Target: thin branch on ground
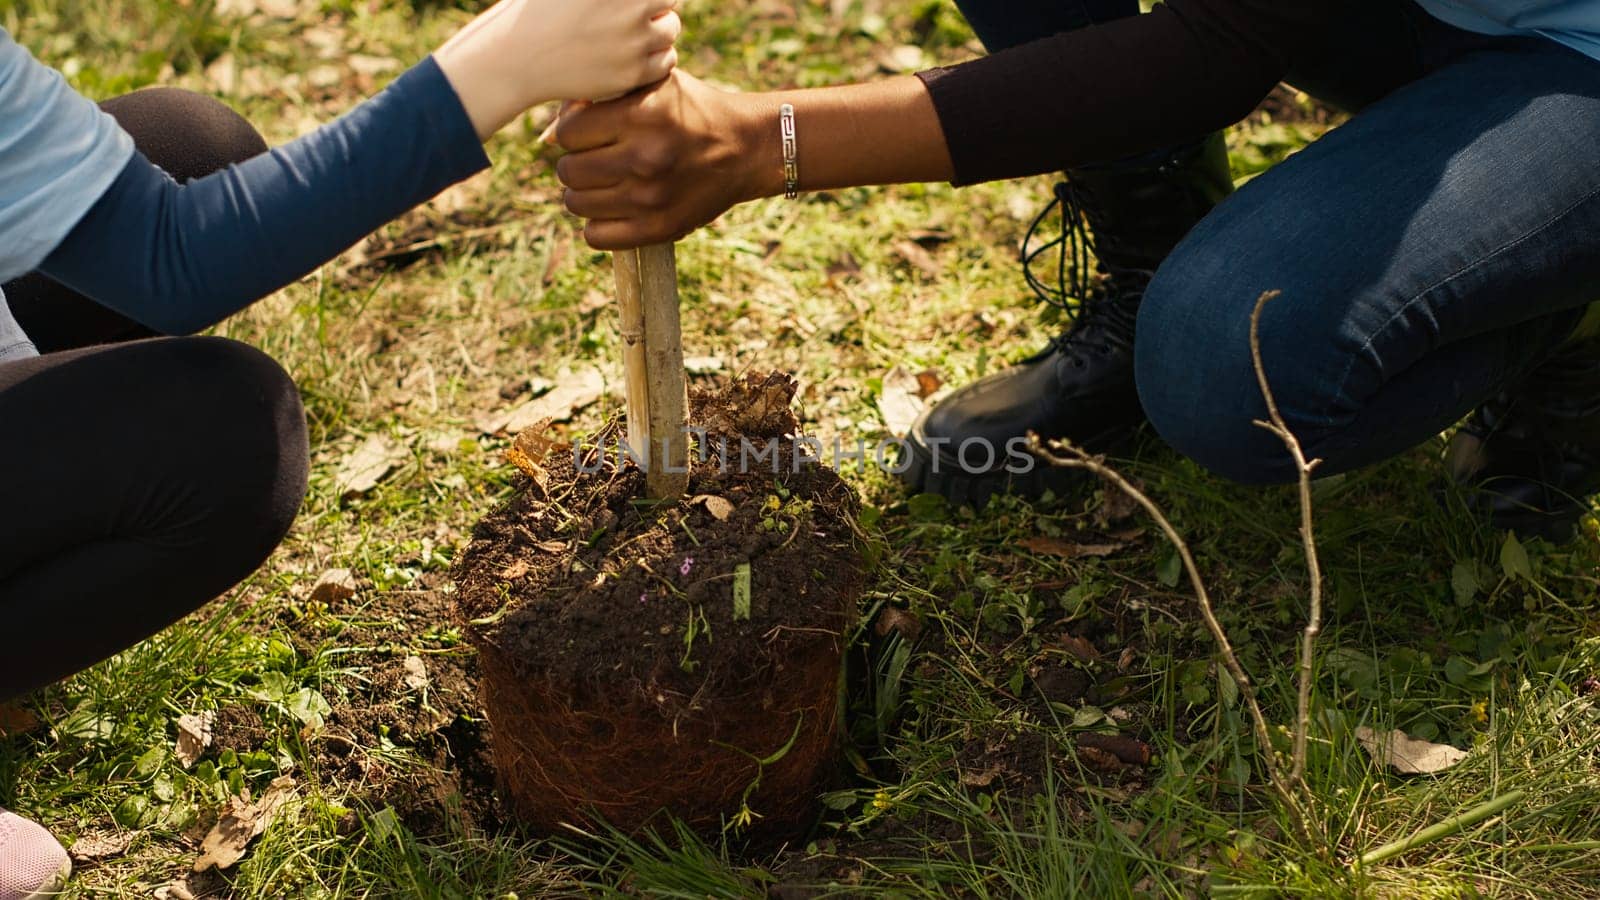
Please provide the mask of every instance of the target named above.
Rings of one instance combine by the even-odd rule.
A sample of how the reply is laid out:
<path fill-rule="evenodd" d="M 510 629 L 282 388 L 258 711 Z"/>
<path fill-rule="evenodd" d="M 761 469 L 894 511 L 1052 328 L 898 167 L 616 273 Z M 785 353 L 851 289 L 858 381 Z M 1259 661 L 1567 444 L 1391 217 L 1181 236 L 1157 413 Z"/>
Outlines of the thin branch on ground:
<path fill-rule="evenodd" d="M 1322 625 L 1322 577 L 1315 541 L 1311 481 L 1320 459 L 1308 460 L 1277 405 L 1264 369 L 1259 338 L 1260 317 L 1266 304 L 1281 295 L 1279 291 L 1267 291 L 1258 298 L 1251 315 L 1249 341 L 1252 363 L 1268 413 L 1268 420 L 1257 420 L 1253 423 L 1278 437 L 1292 456 L 1297 475 L 1301 518 L 1300 531 L 1310 581 L 1307 623 L 1302 634 L 1298 672 L 1297 706 L 1288 771 L 1284 771 L 1271 743 L 1270 728 L 1260 706 L 1254 684 L 1242 666 L 1226 632 L 1216 617 L 1209 593 L 1186 542 L 1156 504 L 1097 456 L 1091 455 L 1065 440 L 1043 442 L 1035 435 L 1029 434 L 1029 449 L 1051 465 L 1087 470 L 1112 484 L 1146 510 L 1178 552 L 1193 589 L 1203 621 L 1215 640 L 1222 663 L 1237 685 L 1263 755 L 1269 782 L 1303 836 L 1315 841 L 1306 813 L 1311 799 L 1304 780 L 1310 724 L 1315 642 Z"/>
<path fill-rule="evenodd" d="M 1267 769 L 1268 781 L 1303 835 L 1310 836 L 1303 803 L 1291 781 L 1282 772 L 1270 738 L 1269 726 L 1259 704 L 1253 682 L 1242 666 L 1225 630 L 1217 618 L 1207 588 L 1188 545 L 1157 504 L 1106 463 L 1103 456 L 1092 455 L 1066 440 L 1041 441 L 1036 434 L 1029 433 L 1028 446 L 1032 452 L 1053 466 L 1086 470 L 1107 481 L 1141 506 L 1176 549 L 1189 580 L 1204 622 L 1217 645 L 1222 664 L 1238 687 L 1240 696 L 1245 705 Z"/>
<path fill-rule="evenodd" d="M 1307 460 L 1299 441 L 1290 430 L 1277 405 L 1264 369 L 1259 340 L 1259 321 L 1265 305 L 1280 296 L 1281 291 L 1266 291 L 1258 298 L 1250 319 L 1250 346 L 1254 368 L 1271 421 L 1256 420 L 1254 424 L 1276 435 L 1290 452 L 1297 472 L 1301 518 L 1300 529 L 1310 584 L 1307 622 L 1302 638 L 1297 705 L 1297 717 L 1294 729 L 1289 780 L 1303 791 L 1311 712 L 1310 707 L 1313 682 L 1313 655 L 1316 638 L 1321 631 L 1322 609 L 1322 582 L 1319 558 L 1314 537 L 1311 486 L 1313 472 L 1320 463 L 1320 459 Z"/>

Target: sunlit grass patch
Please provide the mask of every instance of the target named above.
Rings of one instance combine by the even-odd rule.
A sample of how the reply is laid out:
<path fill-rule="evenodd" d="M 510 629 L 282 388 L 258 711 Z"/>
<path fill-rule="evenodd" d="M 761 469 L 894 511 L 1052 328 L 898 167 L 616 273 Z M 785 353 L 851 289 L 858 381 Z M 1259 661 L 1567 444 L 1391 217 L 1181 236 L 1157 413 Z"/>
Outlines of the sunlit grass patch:
<path fill-rule="evenodd" d="M 1370 470 L 1319 482 L 1314 494 L 1330 610 L 1319 646 L 1309 778 L 1329 855 L 1298 844 L 1265 790 L 1235 689 L 1220 675 L 1168 543 L 1093 482 L 1035 505 L 1002 499 L 978 514 L 905 492 L 877 469 L 844 471 L 871 505 L 862 523 L 875 567 L 854 666 L 850 772 L 813 835 L 773 856 L 695 839 L 661 822 L 661 839 L 566 835 L 556 844 L 510 830 L 417 834 L 375 789 L 377 779 L 427 765 L 412 742 L 388 738 L 357 749 L 370 774 L 357 779 L 318 763 L 316 716 L 409 654 L 463 654 L 451 622 L 406 623 L 390 612 L 440 579 L 475 521 L 510 491 L 503 436 L 485 434 L 479 422 L 584 366 L 620 376 L 608 258 L 587 249 L 556 205 L 552 149 L 533 146 L 545 109 L 493 141 L 494 170 L 381 231 L 373 240 L 220 328 L 280 358 L 301 385 L 312 427 L 313 484 L 294 534 L 258 575 L 197 617 L 35 698 L 39 730 L 0 742 L 0 802 L 41 818 L 61 835 L 132 834 L 126 851 L 85 863 L 73 889 L 83 895 L 148 895 L 187 872 L 206 821 L 227 798 L 292 773 L 302 798 L 215 887 L 238 896 L 528 896 L 615 892 L 662 896 L 864 895 L 969 896 L 1590 896 L 1600 879 L 1594 703 L 1600 659 L 1594 531 L 1567 547 L 1511 542 L 1474 524 L 1438 476 L 1436 444 Z M 895 366 L 956 386 L 1029 353 L 1050 335 L 1015 266 L 1017 241 L 1050 194 L 1044 178 L 958 190 L 942 185 L 850 190 L 740 207 L 678 248 L 689 355 L 716 357 L 724 373 L 774 367 L 798 374 L 806 426 L 825 442 L 885 437 L 878 401 Z M 160 81 L 220 92 L 278 142 L 327 120 L 428 50 L 472 13 L 453 3 L 301 2 L 294 18 L 224 13 L 208 2 L 31 0 L 0 6 L 6 28 L 96 98 Z M 1113 461 L 1160 502 L 1194 546 L 1219 610 L 1275 724 L 1291 720 L 1293 653 L 1307 586 L 1293 491 L 1230 487 L 1146 438 Z M 933 65 L 976 52 L 949 3 L 689 6 L 685 64 L 717 82 L 753 89 L 874 77 L 912 57 Z M 1334 120 L 1285 105 L 1230 135 L 1237 176 L 1250 176 L 1311 140 Z M 1350 736 L 1362 724 L 1471 749 L 1466 761 L 1441 775 L 1405 776 L 1378 768 Z M 260 714 L 251 742 L 185 770 L 172 756 L 177 716 L 242 706 Z M 1496 816 L 1368 867 L 1357 857 L 1517 789 L 1525 796 Z M 400 447 L 391 472 L 366 494 L 341 497 L 335 477 L 344 458 L 373 435 Z M 318 607 L 307 593 L 324 569 L 351 568 L 361 591 L 347 603 Z M 1150 749 L 1147 765 L 1108 756 L 1083 736 L 1116 733 Z M 557 426 L 567 437 L 593 430 L 618 402 L 608 397 Z M 915 615 L 918 634 L 876 634 L 884 608 Z"/>

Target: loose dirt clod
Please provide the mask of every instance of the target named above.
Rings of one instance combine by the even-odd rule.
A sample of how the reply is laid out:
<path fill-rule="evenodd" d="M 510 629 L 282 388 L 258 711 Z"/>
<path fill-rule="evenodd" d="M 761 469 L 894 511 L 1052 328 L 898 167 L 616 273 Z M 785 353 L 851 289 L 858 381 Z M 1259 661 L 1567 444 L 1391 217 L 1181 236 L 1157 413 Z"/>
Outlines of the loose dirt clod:
<path fill-rule="evenodd" d="M 643 501 L 644 477 L 635 467 L 586 459 L 580 469 L 569 451 L 546 460 L 548 491 L 529 486 L 481 523 L 456 568 L 458 609 L 480 654 L 482 696 L 494 729 L 493 750 L 503 794 L 517 817 L 551 831 L 563 823 L 594 825 L 599 819 L 633 832 L 663 809 L 707 833 L 738 821 L 740 830 L 765 836 L 793 833 L 811 822 L 818 794 L 831 785 L 840 730 L 839 682 L 846 627 L 863 586 L 854 534 L 858 500 L 833 471 L 798 453 L 791 403 L 795 384 L 785 376 L 747 375 L 721 395 L 694 397 L 693 420 L 706 428 L 711 458 L 693 463 L 689 499 L 663 503 Z M 732 508 L 713 508 L 702 495 L 724 498 Z M 741 455 L 748 445 L 761 453 L 759 463 Z M 719 463 L 726 445 L 727 472 Z"/>

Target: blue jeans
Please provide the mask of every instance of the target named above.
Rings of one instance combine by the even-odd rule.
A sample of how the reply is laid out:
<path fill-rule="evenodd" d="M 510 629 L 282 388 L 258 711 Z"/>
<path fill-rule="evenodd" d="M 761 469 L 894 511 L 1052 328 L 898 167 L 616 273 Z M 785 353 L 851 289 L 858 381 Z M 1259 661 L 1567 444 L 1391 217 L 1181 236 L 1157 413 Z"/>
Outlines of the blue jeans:
<path fill-rule="evenodd" d="M 1589 302 L 1600 300 L 1600 62 L 1542 38 L 1489 38 L 1454 29 L 1397 0 L 1351 0 L 1340 19 L 1319 30 L 1324 52 L 1304 52 L 1290 82 L 1357 114 L 1310 147 L 1247 184 L 1200 223 L 1161 266 L 1140 308 L 1135 345 L 1136 381 L 1145 412 L 1165 441 L 1218 474 L 1246 483 L 1284 482 L 1296 477 L 1290 458 L 1276 438 L 1251 423 L 1266 416 L 1249 351 L 1249 314 L 1262 291 L 1283 291 L 1261 317 L 1264 366 L 1282 412 L 1323 475 L 1344 471 L 1389 457 L 1431 438 L 1543 360 L 1569 335 Z M 1136 12 L 1134 0 L 961 0 L 960 7 L 991 50 Z"/>
<path fill-rule="evenodd" d="M 1140 308 L 1135 343 L 1136 378 L 1142 403 L 1155 428 L 1171 445 L 1215 472 L 1248 484 L 1293 480 L 1293 464 L 1277 439 L 1251 423 L 1266 414 L 1249 353 L 1249 317 L 1258 295 L 1273 288 L 1284 293 L 1262 313 L 1261 347 L 1265 371 L 1290 428 L 1326 475 L 1369 464 L 1426 441 L 1546 358 L 1570 334 L 1590 301 L 1600 300 L 1600 62 L 1540 38 L 1488 39 L 1440 26 L 1422 29 L 1420 77 L 1383 97 L 1305 150 L 1244 186 L 1196 227 L 1160 268 Z"/>

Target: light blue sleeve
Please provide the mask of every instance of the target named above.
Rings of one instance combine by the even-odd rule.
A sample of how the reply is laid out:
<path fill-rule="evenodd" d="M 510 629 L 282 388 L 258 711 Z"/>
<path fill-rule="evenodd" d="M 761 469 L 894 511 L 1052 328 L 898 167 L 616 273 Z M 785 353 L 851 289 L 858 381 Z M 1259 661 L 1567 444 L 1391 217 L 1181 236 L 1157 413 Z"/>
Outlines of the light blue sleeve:
<path fill-rule="evenodd" d="M 1418 4 L 1436 18 L 1462 29 L 1490 35 L 1541 35 L 1600 60 L 1600 0 L 1417 0 Z"/>
<path fill-rule="evenodd" d="M 0 27 L 0 281 L 9 280 L 33 270 L 54 250 L 117 178 L 134 153 L 133 141 L 111 116 L 70 87 L 60 73 L 39 62 Z"/>
<path fill-rule="evenodd" d="M 39 355 L 34 345 L 11 314 L 2 290 L 0 292 L 0 363 Z"/>

